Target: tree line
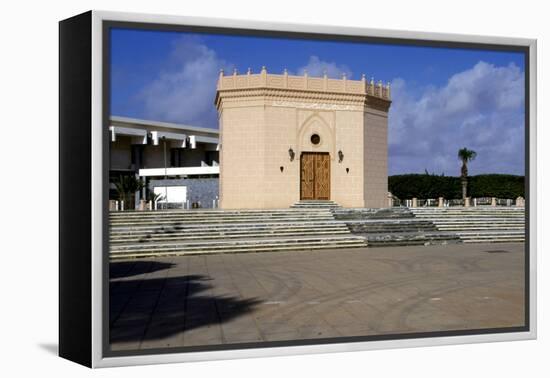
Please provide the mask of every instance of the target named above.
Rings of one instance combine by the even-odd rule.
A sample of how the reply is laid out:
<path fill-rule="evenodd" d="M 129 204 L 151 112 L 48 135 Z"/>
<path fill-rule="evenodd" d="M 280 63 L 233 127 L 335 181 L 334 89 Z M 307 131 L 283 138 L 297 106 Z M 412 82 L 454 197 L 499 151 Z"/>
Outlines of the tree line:
<path fill-rule="evenodd" d="M 447 199 L 459 199 L 463 197 L 464 181 L 464 177 L 458 177 L 429 174 L 409 174 L 388 176 L 388 183 L 389 191 L 395 196 L 401 199 L 408 199 L 416 197 L 420 199 L 443 197 Z M 467 196 L 474 198 L 485 197 L 510 198 L 525 197 L 525 177 L 521 176 L 505 174 L 481 174 L 483 175 L 467 176 Z"/>

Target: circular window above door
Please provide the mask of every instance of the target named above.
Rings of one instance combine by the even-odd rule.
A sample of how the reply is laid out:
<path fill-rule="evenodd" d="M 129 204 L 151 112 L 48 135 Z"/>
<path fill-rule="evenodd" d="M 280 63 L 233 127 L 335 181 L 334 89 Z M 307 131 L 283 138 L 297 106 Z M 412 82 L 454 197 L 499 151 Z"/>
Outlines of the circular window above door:
<path fill-rule="evenodd" d="M 317 145 L 319 144 L 321 139 L 319 135 L 318 134 L 315 134 L 311 135 L 311 136 L 310 140 L 313 145 Z"/>

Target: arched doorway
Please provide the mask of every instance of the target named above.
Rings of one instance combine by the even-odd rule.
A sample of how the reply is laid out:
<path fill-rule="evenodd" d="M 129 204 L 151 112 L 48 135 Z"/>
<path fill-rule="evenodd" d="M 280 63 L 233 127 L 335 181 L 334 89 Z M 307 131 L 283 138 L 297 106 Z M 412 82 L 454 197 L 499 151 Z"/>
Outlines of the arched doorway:
<path fill-rule="evenodd" d="M 328 152 L 302 152 L 300 159 L 301 168 L 300 171 L 300 200 L 330 200 L 330 156 Z"/>

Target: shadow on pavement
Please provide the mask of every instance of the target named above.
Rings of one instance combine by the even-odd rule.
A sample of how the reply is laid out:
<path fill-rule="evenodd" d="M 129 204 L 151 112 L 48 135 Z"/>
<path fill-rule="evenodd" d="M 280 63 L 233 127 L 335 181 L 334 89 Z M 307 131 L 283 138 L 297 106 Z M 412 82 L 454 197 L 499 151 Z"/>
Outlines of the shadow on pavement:
<path fill-rule="evenodd" d="M 187 276 L 163 278 L 144 280 L 130 280 L 111 282 L 110 305 L 110 343 L 155 340 L 161 339 L 197 328 L 220 324 L 251 312 L 260 301 L 256 299 L 242 299 L 228 295 L 212 295 L 204 292 L 212 288 L 207 282 L 210 278 L 200 275 L 187 275 Z"/>
<path fill-rule="evenodd" d="M 160 262 L 154 261 L 122 261 L 118 262 L 110 262 L 109 266 L 110 276 L 109 274 L 110 279 L 129 277 L 148 273 L 162 270 L 171 268 L 175 265 L 171 263 Z"/>

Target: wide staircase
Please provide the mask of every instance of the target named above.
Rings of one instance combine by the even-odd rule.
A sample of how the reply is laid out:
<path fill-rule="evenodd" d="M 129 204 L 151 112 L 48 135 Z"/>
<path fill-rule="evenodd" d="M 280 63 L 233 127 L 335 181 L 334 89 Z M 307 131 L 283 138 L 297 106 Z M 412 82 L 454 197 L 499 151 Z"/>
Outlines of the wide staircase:
<path fill-rule="evenodd" d="M 429 208 L 410 208 L 416 218 L 432 222 L 439 231 L 446 232 L 453 232 L 465 243 L 521 242 L 525 242 L 525 213 L 524 208 L 518 207 L 488 207 L 483 207 Z"/>
<path fill-rule="evenodd" d="M 300 200 L 292 205 L 291 208 L 300 209 L 334 209 L 341 208 L 341 206 L 335 202 L 330 200 Z"/>
<path fill-rule="evenodd" d="M 110 255 L 112 259 L 158 256 L 168 256 L 207 253 L 255 252 L 270 251 L 325 249 L 361 247 L 367 246 L 364 237 L 352 234 L 345 223 L 335 220 L 330 208 L 300 208 L 276 210 L 187 210 L 110 212 Z"/>
<path fill-rule="evenodd" d="M 425 219 L 419 219 L 407 208 L 392 208 L 390 209 L 338 209 L 333 211 L 336 220 L 340 220 L 345 222 L 352 233 L 363 236 L 367 239 L 369 247 L 399 246 L 418 245 L 440 245 L 461 242 L 456 233 L 449 231 L 442 231 L 438 230 L 432 221 Z"/>

